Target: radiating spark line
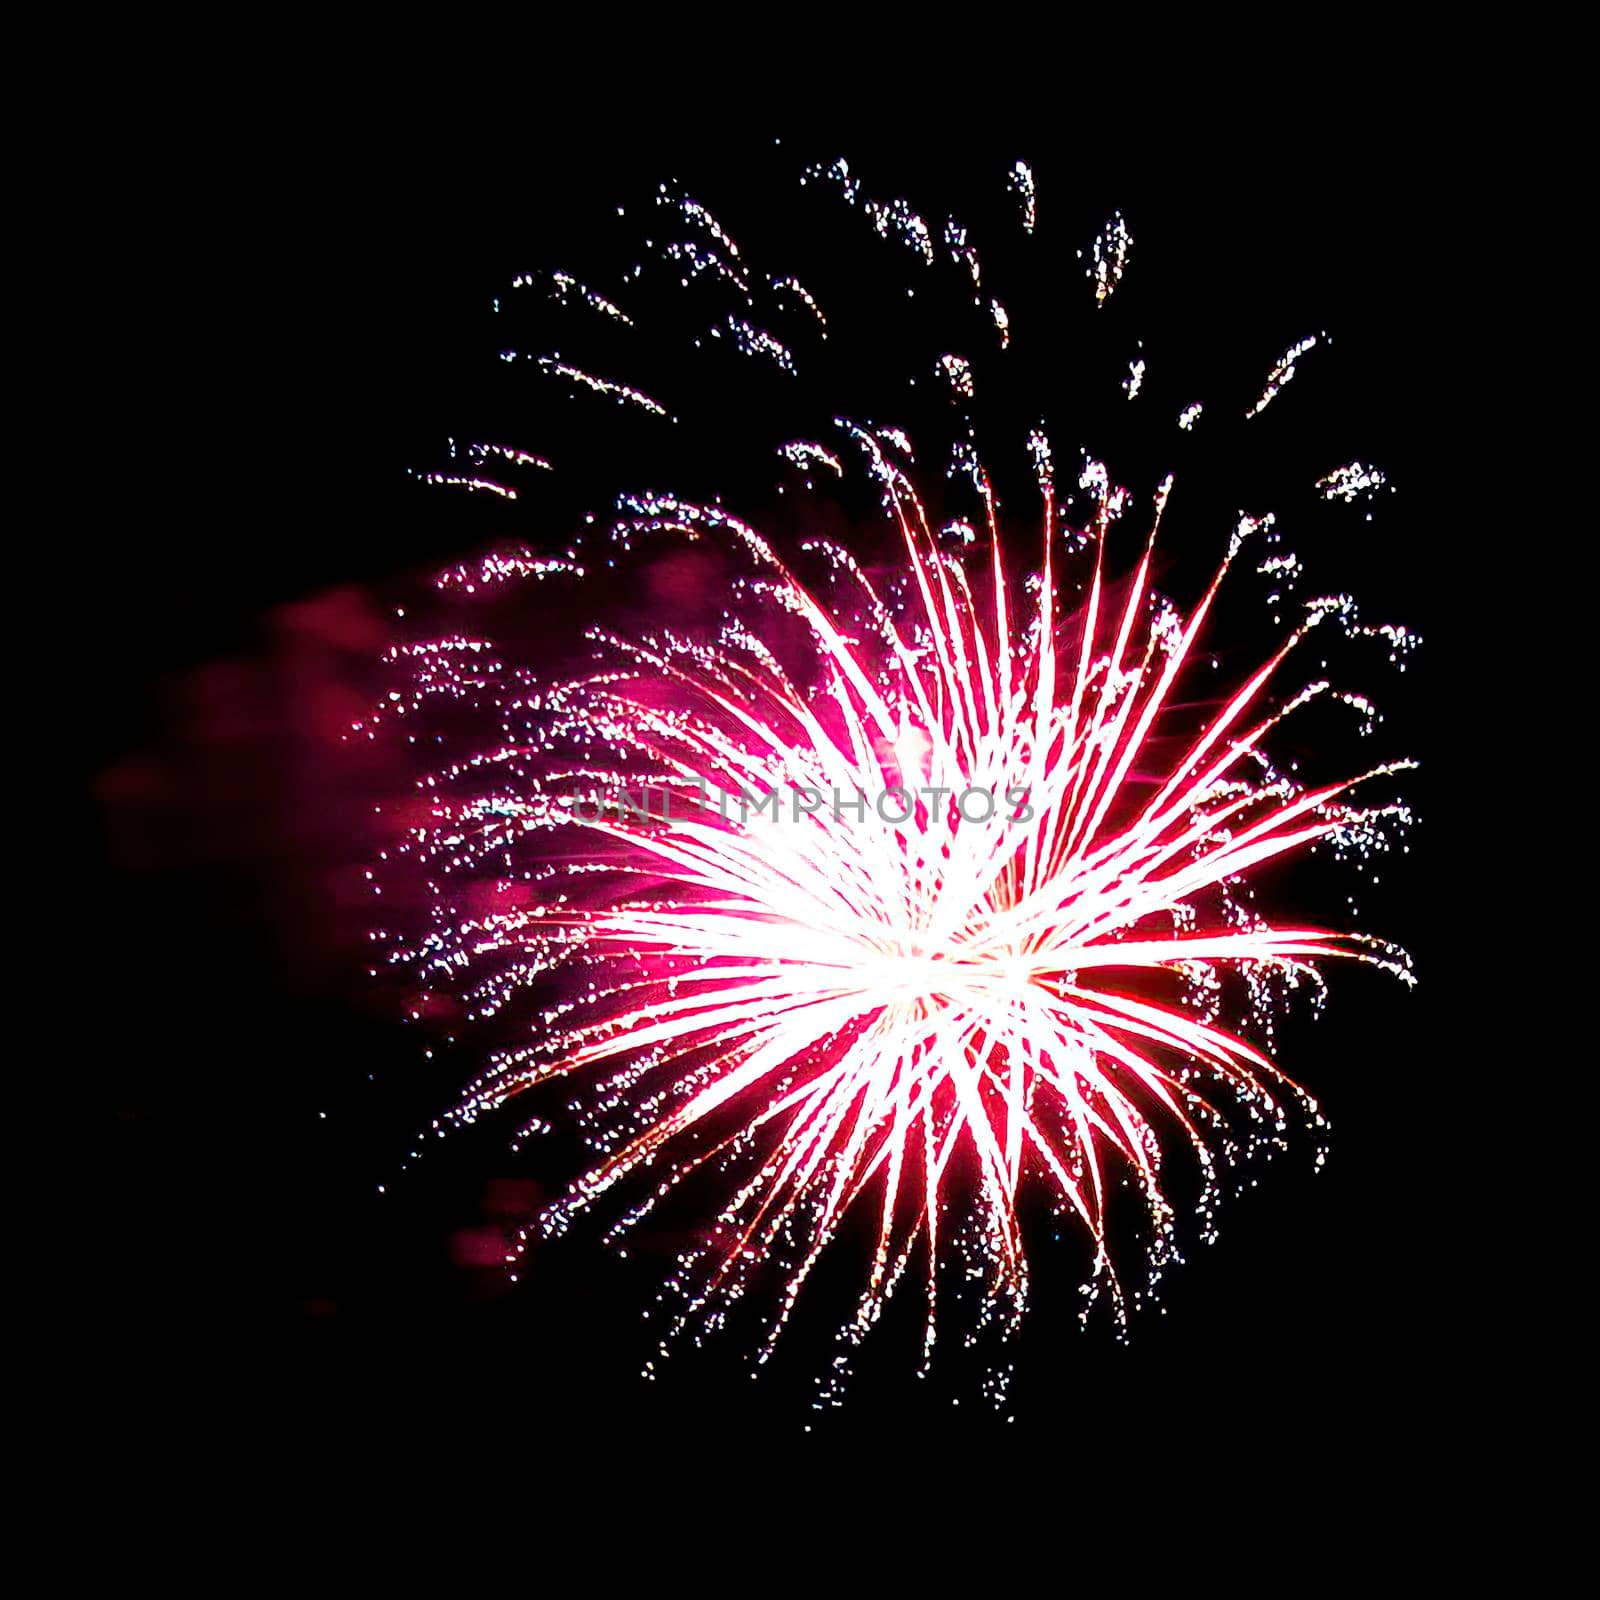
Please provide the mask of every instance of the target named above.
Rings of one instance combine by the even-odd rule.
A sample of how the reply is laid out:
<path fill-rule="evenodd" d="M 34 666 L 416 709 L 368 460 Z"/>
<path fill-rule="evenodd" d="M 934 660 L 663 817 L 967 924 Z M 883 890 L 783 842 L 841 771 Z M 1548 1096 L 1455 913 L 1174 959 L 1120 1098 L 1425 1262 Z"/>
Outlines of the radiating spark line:
<path fill-rule="evenodd" d="M 1028 233 L 1033 233 L 1037 223 L 1036 187 L 1033 171 L 1027 163 L 1019 160 L 1014 165 L 1009 176 L 1009 188 L 1019 196 L 1023 226 Z"/>
<path fill-rule="evenodd" d="M 540 357 L 537 364 L 543 369 L 602 395 L 614 397 L 621 402 L 627 402 L 664 418 L 667 414 L 665 408 L 646 394 L 627 385 L 601 378 L 551 357 Z M 509 353 L 504 359 L 512 359 Z"/>
<path fill-rule="evenodd" d="M 1371 498 L 1387 483 L 1387 475 L 1380 470 L 1357 461 L 1335 469 L 1318 480 L 1316 486 L 1324 499 L 1342 501 L 1348 504 L 1360 497 Z"/>
<path fill-rule="evenodd" d="M 1122 215 L 1118 211 L 1104 226 L 1093 242 L 1088 274 L 1093 282 L 1096 303 L 1103 306 L 1112 296 L 1123 278 L 1133 241 Z"/>
<path fill-rule="evenodd" d="M 537 272 L 519 274 L 512 279 L 512 287 L 516 289 L 532 287 L 546 281 L 551 287 L 551 297 L 564 304 L 580 303 L 627 326 L 633 326 L 633 319 L 614 303 L 582 283 L 570 274 L 558 271 L 546 274 Z"/>
<path fill-rule="evenodd" d="M 1318 344 L 1320 336 L 1310 335 L 1290 347 L 1269 372 L 1267 381 L 1261 394 L 1246 414 L 1247 418 L 1260 414 L 1295 376 L 1297 361 Z"/>

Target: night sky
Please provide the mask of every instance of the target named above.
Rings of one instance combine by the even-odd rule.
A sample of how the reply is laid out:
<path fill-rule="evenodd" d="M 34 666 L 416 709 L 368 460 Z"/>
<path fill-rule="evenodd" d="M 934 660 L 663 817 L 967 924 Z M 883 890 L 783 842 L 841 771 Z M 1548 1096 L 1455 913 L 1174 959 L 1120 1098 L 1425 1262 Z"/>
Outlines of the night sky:
<path fill-rule="evenodd" d="M 161 118 L 109 191 L 106 237 L 132 241 L 127 270 L 100 290 L 123 343 L 99 404 L 139 437 L 94 528 L 84 678 L 95 699 L 83 790 L 97 915 L 110 958 L 81 1021 L 105 1148 L 93 1179 L 107 1209 L 90 1294 L 117 1334 L 112 1387 L 127 1418 L 202 1419 L 218 1408 L 276 1461 L 353 1458 L 385 1441 L 544 1470 L 601 1442 L 660 1462 L 675 1437 L 697 1451 L 830 1448 L 827 1441 L 1071 1438 L 1069 1460 L 1133 1459 L 1140 1436 L 1176 1461 L 1198 1431 L 1226 1452 L 1268 1436 L 1287 1471 L 1380 1441 L 1391 1466 L 1434 1438 L 1441 1302 L 1439 1059 L 1429 988 L 1448 852 L 1436 829 L 1440 676 L 1429 650 L 1445 611 L 1434 576 L 1444 535 L 1429 504 L 1447 398 L 1431 365 L 1445 229 L 1427 141 L 1384 125 L 1248 143 L 1241 130 L 1119 144 L 1062 124 L 868 137 L 734 127 L 664 134 L 623 117 L 596 132 L 552 111 L 489 130 L 430 111 L 349 118 L 321 110 L 235 129 L 220 152 L 190 120 Z M 365 976 L 362 812 L 389 774 L 336 739 L 363 704 L 388 605 L 421 575 L 505 530 L 479 502 L 420 492 L 405 469 L 438 466 L 446 437 L 492 437 L 540 451 L 555 389 L 507 388 L 488 304 L 517 270 L 604 260 L 607 208 L 675 175 L 758 257 L 786 238 L 776 202 L 799 164 L 841 153 L 879 194 L 904 194 L 934 217 L 1005 210 L 1004 171 L 1020 155 L 1038 172 L 1041 215 L 1081 248 L 1116 207 L 1136 239 L 1118 328 L 1227 393 L 1247 391 L 1295 338 L 1326 328 L 1335 340 L 1274 406 L 1270 447 L 1249 460 L 1187 449 L 1193 492 L 1227 512 L 1278 505 L 1274 459 L 1376 462 L 1397 488 L 1318 573 L 1352 585 L 1372 619 L 1405 621 L 1428 640 L 1407 676 L 1373 678 L 1388 723 L 1349 758 L 1414 754 L 1425 766 L 1405 787 L 1423 821 L 1362 908 L 1362 924 L 1411 948 L 1423 982 L 1414 994 L 1366 969 L 1335 970 L 1328 1014 L 1285 1026 L 1279 1060 L 1322 1101 L 1333 1125 L 1330 1166 L 1314 1176 L 1310 1137 L 1252 1173 L 1261 1186 L 1224 1207 L 1217 1246 L 1196 1246 L 1124 1345 L 1074 1319 L 1075 1262 L 1035 1250 L 1033 1308 L 1019 1343 L 1011 1425 L 991 1417 L 974 1388 L 913 1379 L 920 1308 L 912 1287 L 863 1354 L 844 1409 L 819 1420 L 805 1400 L 836 1317 L 806 1327 L 759 1385 L 734 1347 L 686 1352 L 653 1387 L 635 1376 L 648 1346 L 640 1317 L 666 1256 L 617 1261 L 585 1238 L 542 1249 L 527 1282 L 511 1288 L 491 1265 L 500 1240 L 561 1182 L 538 1151 L 514 1158 L 496 1126 L 436 1146 L 418 1173 L 395 1187 L 396 1162 L 450 1094 Z M 1021 281 L 974 228 L 1025 359 L 1014 403 L 1063 415 L 1056 459 L 1071 461 L 1080 403 L 1084 430 L 1121 399 L 1104 385 L 1111 348 L 1073 347 L 1052 326 L 1052 299 L 1090 292 L 1080 276 Z M 837 257 L 896 260 L 841 210 L 840 238 L 796 241 L 794 267 L 847 322 L 868 287 L 841 277 Z M 572 493 L 632 475 L 577 438 Z M 715 388 L 687 374 L 682 404 L 740 432 Z M 870 349 L 854 339 L 854 362 L 827 381 L 872 384 Z M 1116 474 L 1119 416 L 1094 437 Z M 673 488 L 670 462 L 642 462 L 645 480 Z"/>

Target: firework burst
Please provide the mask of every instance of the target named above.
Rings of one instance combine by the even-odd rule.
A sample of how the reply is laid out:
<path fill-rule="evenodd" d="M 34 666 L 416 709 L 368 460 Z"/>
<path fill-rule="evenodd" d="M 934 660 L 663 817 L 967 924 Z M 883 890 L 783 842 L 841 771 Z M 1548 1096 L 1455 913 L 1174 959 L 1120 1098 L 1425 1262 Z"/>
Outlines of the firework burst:
<path fill-rule="evenodd" d="M 595 1161 L 539 1224 L 549 1234 L 617 1190 L 616 1239 L 697 1173 L 724 1183 L 714 1220 L 675 1276 L 674 1329 L 719 1325 L 741 1300 L 766 1307 L 763 1360 L 847 1216 L 868 1219 L 866 1280 L 843 1335 L 858 1340 L 908 1274 L 926 1286 L 925 1360 L 936 1344 L 942 1265 L 953 1255 L 979 1287 L 977 1320 L 1011 1330 L 1026 1304 L 1029 1269 L 1021 1219 L 1031 1195 L 1075 1222 L 1092 1249 L 1085 1306 L 1104 1296 L 1119 1321 L 1177 1254 L 1177 1222 L 1162 1171 L 1178 1142 L 1199 1168 L 1201 1235 L 1209 1234 L 1221 1167 L 1318 1109 L 1269 1058 L 1271 1014 L 1291 988 L 1322 990 L 1321 963 L 1355 959 L 1411 980 L 1404 953 L 1359 934 L 1261 914 L 1249 886 L 1268 865 L 1321 846 L 1370 854 L 1407 818 L 1402 803 L 1361 798 L 1403 762 L 1306 787 L 1269 754 L 1275 729 L 1314 700 L 1372 708 L 1321 679 L 1283 690 L 1298 648 L 1318 629 L 1378 639 L 1397 660 L 1415 641 L 1403 630 L 1366 628 L 1346 596 L 1310 600 L 1260 667 L 1200 704 L 1188 693 L 1227 572 L 1249 551 L 1282 603 L 1300 573 L 1265 519 L 1240 518 L 1198 603 L 1180 610 L 1152 588 L 1152 564 L 1173 478 L 1159 485 L 1129 574 L 1108 566 L 1110 535 L 1132 498 L 1087 456 L 1078 479 L 1087 514 L 1066 517 L 1043 429 L 1027 441 L 1041 504 L 1030 563 L 1019 568 L 969 429 L 956 435 L 949 477 L 970 487 L 972 514 L 936 525 L 918 492 L 911 440 L 900 430 L 835 418 L 836 443 L 789 439 L 776 450 L 794 472 L 836 486 L 859 461 L 880 500 L 896 554 L 876 568 L 836 541 L 808 539 L 791 552 L 726 509 L 662 494 L 622 494 L 606 530 L 553 557 L 507 549 L 438 577 L 445 600 L 469 607 L 585 580 L 600 548 L 607 563 L 651 540 L 715 548 L 740 567 L 713 627 L 591 628 L 587 667 L 555 676 L 508 663 L 504 642 L 464 627 L 394 646 L 403 681 L 359 735 L 398 729 L 440 755 L 377 869 L 386 903 L 416 909 L 373 935 L 393 963 L 478 1023 L 537 1014 L 491 1056 L 448 1121 L 469 1122 L 555 1079 L 577 1084 Z M 712 277 L 738 306 L 719 330 L 743 359 L 793 372 L 796 349 L 752 320 L 761 289 L 828 336 L 825 313 L 797 278 L 762 280 L 703 206 L 664 190 L 659 199 L 696 237 L 657 248 L 684 283 Z M 806 176 L 836 186 L 881 235 L 932 262 L 942 242 L 1002 350 L 1013 335 L 964 227 L 932 228 L 903 202 L 873 203 L 841 162 Z M 424 482 L 514 499 L 491 467 L 553 468 L 543 455 L 479 443 Z M 1126 1294 L 1108 1235 L 1112 1195 L 1130 1179 L 1149 1229 L 1144 1288 Z M 540 374 L 670 425 L 669 409 L 650 393 L 552 354 L 536 357 Z M 562 273 L 517 280 L 606 323 L 634 326 L 624 304 Z M 1120 215 L 1092 245 L 1089 292 L 1101 307 L 1122 280 L 1133 241 Z M 974 401 L 972 363 L 945 353 L 934 368 L 958 408 Z M 1323 481 L 1330 498 L 1382 487 L 1383 476 L 1356 463 Z M 1274 366 L 1254 416 L 1289 382 L 1310 340 Z M 1037 219 L 1033 174 L 1019 164 L 1011 179 L 1029 234 Z M 1225 1020 L 1230 985 L 1243 995 L 1244 1026 Z M 463 741 L 468 707 L 491 731 Z"/>

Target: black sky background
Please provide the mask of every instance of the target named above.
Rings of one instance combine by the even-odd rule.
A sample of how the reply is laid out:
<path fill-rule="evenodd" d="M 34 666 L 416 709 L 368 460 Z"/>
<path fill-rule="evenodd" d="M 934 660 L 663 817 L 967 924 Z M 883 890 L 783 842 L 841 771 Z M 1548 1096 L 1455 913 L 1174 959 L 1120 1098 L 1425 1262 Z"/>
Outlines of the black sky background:
<path fill-rule="evenodd" d="M 1453 305 L 1459 181 L 1428 126 L 1376 115 L 1252 141 L 1242 126 L 1118 139 L 1070 120 L 831 134 L 734 117 L 721 129 L 577 116 L 573 104 L 488 123 L 423 105 L 361 114 L 283 105 L 243 119 L 154 114 L 124 158 L 109 155 L 100 325 L 116 333 L 98 402 L 107 434 L 132 441 L 96 521 L 81 672 L 95 705 L 84 790 L 96 916 L 115 957 L 83 1030 L 104 1153 L 93 1179 L 104 1204 L 91 1316 L 116 1333 L 107 1378 L 116 1426 L 220 1427 L 262 1464 L 355 1461 L 391 1448 L 541 1471 L 601 1446 L 660 1464 L 678 1440 L 705 1454 L 842 1448 L 888 1435 L 907 1448 L 1005 1437 L 1034 1452 L 1067 1437 L 1073 1463 L 1181 1458 L 1197 1436 L 1222 1457 L 1271 1447 L 1285 1471 L 1380 1453 L 1387 1475 L 1436 1454 L 1452 1425 L 1455 1257 L 1437 1190 L 1447 1168 L 1435 973 L 1450 874 L 1446 738 L 1450 531 L 1427 512 L 1461 394 L 1435 361 Z M 1410 677 L 1384 691 L 1390 744 L 1422 758 L 1412 855 L 1364 920 L 1412 947 L 1423 982 L 1412 996 L 1366 972 L 1338 973 L 1328 1017 L 1290 1030 L 1296 1075 L 1319 1093 L 1335 1125 L 1329 1171 L 1312 1177 L 1309 1140 L 1258 1173 L 1262 1187 L 1225 1208 L 1219 1245 L 1195 1249 L 1126 1345 L 1077 1329 L 1043 1259 L 1008 1424 L 981 1410 L 975 1394 L 911 1380 L 913 1330 L 888 1328 L 840 1413 L 810 1413 L 805 1360 L 754 1386 L 735 1350 L 684 1359 L 669 1382 L 641 1385 L 638 1310 L 658 1263 L 620 1264 L 582 1243 L 546 1254 L 535 1281 L 510 1292 L 459 1258 L 472 1239 L 525 1215 L 530 1174 L 491 1132 L 444 1147 L 399 1196 L 374 1196 L 438 1086 L 418 1076 L 414 1046 L 357 980 L 342 816 L 306 800 L 321 758 L 291 726 L 302 697 L 348 681 L 366 640 L 348 597 L 477 547 L 483 524 L 421 503 L 406 478 L 481 399 L 492 354 L 482 307 L 511 272 L 568 257 L 614 196 L 671 173 L 708 199 L 741 241 L 766 230 L 751 178 L 842 152 L 883 192 L 938 206 L 951 188 L 993 186 L 1018 155 L 1035 163 L 1042 200 L 1094 219 L 1121 207 L 1137 240 L 1128 288 L 1190 369 L 1253 376 L 1303 332 L 1329 328 L 1341 360 L 1287 391 L 1280 408 L 1322 389 L 1316 419 L 1345 418 L 1326 465 L 1361 456 L 1392 473 L 1357 587 L 1374 611 L 1414 624 L 1428 640 Z M 1240 274 L 1228 240 L 1259 240 L 1260 265 Z M 539 448 L 534 414 L 512 442 Z"/>

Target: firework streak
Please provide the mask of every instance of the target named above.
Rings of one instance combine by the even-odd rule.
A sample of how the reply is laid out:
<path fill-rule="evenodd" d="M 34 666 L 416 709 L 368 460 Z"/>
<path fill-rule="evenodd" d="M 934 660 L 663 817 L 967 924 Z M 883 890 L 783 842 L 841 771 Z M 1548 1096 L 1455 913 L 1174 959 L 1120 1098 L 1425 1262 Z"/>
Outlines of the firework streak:
<path fill-rule="evenodd" d="M 996 495 L 973 449 L 957 449 L 951 474 L 972 488 L 971 518 L 935 528 L 918 493 L 905 435 L 839 419 L 837 442 L 789 441 L 777 451 L 793 469 L 839 481 L 857 460 L 875 485 L 897 553 L 886 577 L 837 544 L 813 541 L 788 554 L 729 511 L 660 494 L 620 496 L 604 549 L 630 552 L 646 541 L 714 547 L 743 571 L 716 626 L 687 633 L 590 630 L 594 667 L 546 679 L 468 627 L 393 647 L 402 684 L 360 736 L 421 729 L 430 715 L 487 718 L 491 733 L 429 769 L 375 871 L 400 924 L 373 932 L 388 961 L 479 1023 L 534 1013 L 490 1058 L 446 1124 L 472 1121 L 550 1080 L 569 1080 L 597 1159 L 538 1225 L 550 1235 L 614 1190 L 609 1238 L 620 1238 L 670 1195 L 720 1184 L 713 1219 L 674 1275 L 674 1331 L 720 1325 L 738 1302 L 762 1309 L 764 1361 L 820 1257 L 848 1219 L 868 1240 L 862 1292 L 842 1334 L 858 1340 L 907 1276 L 925 1285 L 927 1362 L 951 1260 L 976 1322 L 1009 1332 L 1024 1309 L 1030 1272 L 1021 1223 L 1030 1203 L 1073 1220 L 1090 1249 L 1084 1308 L 1105 1299 L 1119 1322 L 1177 1255 L 1177 1227 L 1163 1168 L 1183 1148 L 1197 1165 L 1201 1237 L 1210 1236 L 1221 1170 L 1257 1147 L 1282 1144 L 1291 1111 L 1320 1127 L 1316 1106 L 1266 1055 L 1272 1011 L 1297 986 L 1322 996 L 1321 962 L 1355 959 L 1411 980 L 1405 953 L 1373 939 L 1255 910 L 1252 875 L 1321 844 L 1367 856 L 1407 817 L 1399 802 L 1361 802 L 1357 789 L 1405 763 L 1306 788 L 1269 757 L 1274 729 L 1311 701 L 1342 697 L 1324 680 L 1283 688 L 1298 647 L 1316 630 L 1379 638 L 1397 658 L 1415 641 L 1401 629 L 1365 629 L 1345 596 L 1305 602 L 1275 651 L 1219 695 L 1203 642 L 1223 580 L 1249 551 L 1282 607 L 1300 569 L 1263 519 L 1240 519 L 1199 602 L 1181 611 L 1152 590 L 1152 556 L 1173 480 L 1164 481 L 1123 571 L 1108 566 L 1109 531 L 1130 498 L 1086 457 L 1087 514 L 1068 526 L 1042 431 L 1030 439 L 1041 503 L 1031 551 L 1003 549 Z M 575 541 L 563 558 L 501 553 L 441 575 L 438 588 L 460 606 L 583 579 L 601 544 Z M 729 236 L 694 202 L 670 200 L 701 242 L 666 246 L 675 270 L 718 276 L 747 312 L 760 282 Z M 937 234 L 903 204 L 873 205 L 841 164 L 807 178 L 835 182 L 881 235 L 931 259 Z M 1125 1294 L 1108 1234 L 1113 1191 L 1130 1187 L 1146 1224 L 1145 1287 Z M 1119 216 L 1095 247 L 1092 294 L 1098 307 L 1121 281 L 1131 239 Z M 541 371 L 666 418 L 646 393 L 543 356 Z M 731 322 L 741 354 L 787 369 L 793 352 L 742 316 Z M 614 302 L 556 274 L 550 293 L 628 323 Z M 965 230 L 949 223 L 945 247 L 976 286 L 980 267 Z M 939 368 L 961 400 L 973 393 L 969 365 L 948 355 Z M 807 309 L 826 338 L 823 313 L 794 279 L 769 285 Z M 1012 177 L 1031 233 L 1037 204 L 1031 172 Z M 1293 376 L 1285 357 L 1257 411 Z M 1183 689 L 1205 667 L 1204 709 Z M 423 481 L 492 488 L 478 475 Z"/>

